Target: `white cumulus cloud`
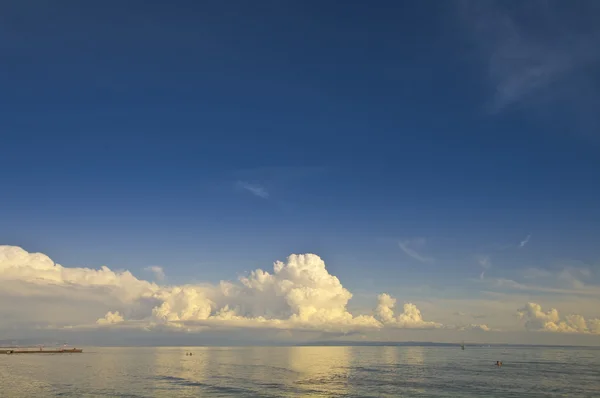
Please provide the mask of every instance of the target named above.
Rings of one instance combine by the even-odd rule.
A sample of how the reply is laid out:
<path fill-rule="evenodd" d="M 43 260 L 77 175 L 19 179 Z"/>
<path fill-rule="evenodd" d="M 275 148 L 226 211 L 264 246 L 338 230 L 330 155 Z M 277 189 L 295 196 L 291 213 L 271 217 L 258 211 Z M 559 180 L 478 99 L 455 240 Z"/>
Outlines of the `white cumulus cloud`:
<path fill-rule="evenodd" d="M 106 313 L 106 315 L 102 318 L 99 319 L 95 322 L 99 325 L 107 325 L 120 323 L 124 321 L 124 319 L 118 311 L 112 312 L 110 311 Z"/>
<path fill-rule="evenodd" d="M 485 324 L 468 324 L 470 325 L 462 326 L 458 329 L 463 331 L 466 330 L 484 331 L 485 333 L 493 330 L 488 326 Z"/>
<path fill-rule="evenodd" d="M 38 286 L 37 292 L 41 295 L 47 292 L 44 287 L 51 286 L 74 290 L 85 291 L 85 290 L 102 292 L 118 299 L 123 302 L 130 302 L 143 297 L 149 297 L 160 288 L 157 285 L 143 280 L 139 280 L 128 271 L 114 272 L 104 265 L 100 269 L 84 268 L 73 268 L 65 267 L 55 263 L 46 255 L 39 253 L 30 253 L 19 247 L 11 246 L 0 246 L 0 282 L 14 281 L 22 282 Z M 31 294 L 31 289 L 23 289 L 22 294 Z"/>
<path fill-rule="evenodd" d="M 562 321 L 557 309 L 553 308 L 547 311 L 543 311 L 541 305 L 529 301 L 524 307 L 519 309 L 517 314 L 521 319 L 525 320 L 525 327 L 529 330 L 533 330 L 568 333 L 600 334 L 600 319 L 596 319 L 586 320 L 583 316 L 575 314 L 568 315 Z"/>
<path fill-rule="evenodd" d="M 376 330 L 388 326 L 396 328 L 438 328 L 440 323 L 424 321 L 420 311 L 414 304 L 405 303 L 403 312 L 396 316 L 393 311 L 395 300 L 386 294 L 380 296 L 375 315 L 354 315 L 346 308 L 353 294 L 343 287 L 339 279 L 327 271 L 324 261 L 315 254 L 291 254 L 285 262 L 276 261 L 271 272 L 257 269 L 235 282 L 223 281 L 218 284 L 189 284 L 177 286 L 161 285 L 136 278 L 128 271 L 116 272 L 104 266 L 99 269 L 80 267 L 64 267 L 53 262 L 48 256 L 38 253 L 30 253 L 21 248 L 12 246 L 0 246 L 0 282 L 5 286 L 0 293 L 0 315 L 9 314 L 15 320 L 29 325 L 34 321 L 38 327 L 101 327 L 177 328 L 181 330 L 200 331 L 209 328 L 261 328 L 310 330 L 345 333 L 364 330 Z M 0 328 L 7 325 L 2 320 L 0 316 Z"/>
<path fill-rule="evenodd" d="M 413 303 L 405 303 L 403 307 L 403 312 L 396 316 L 394 313 L 394 308 L 396 304 L 396 299 L 385 293 L 378 296 L 378 304 L 376 310 L 376 317 L 385 325 L 404 328 L 438 328 L 442 326 L 441 324 L 434 322 L 424 320 L 420 311 Z"/>

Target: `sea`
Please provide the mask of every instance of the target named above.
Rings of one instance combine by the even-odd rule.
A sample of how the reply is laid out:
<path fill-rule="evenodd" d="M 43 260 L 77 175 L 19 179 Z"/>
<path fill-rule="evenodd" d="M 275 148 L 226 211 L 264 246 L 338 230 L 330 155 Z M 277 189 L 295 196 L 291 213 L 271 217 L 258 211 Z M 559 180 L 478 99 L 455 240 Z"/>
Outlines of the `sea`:
<path fill-rule="evenodd" d="M 268 397 L 600 397 L 600 350 L 588 348 L 476 347 L 408 347 L 382 346 L 302 347 L 209 347 L 105 348 L 85 347 L 82 354 L 21 354 L 0 356 L 0 397 Z M 496 366 L 496 361 L 502 361 L 502 367 Z"/>

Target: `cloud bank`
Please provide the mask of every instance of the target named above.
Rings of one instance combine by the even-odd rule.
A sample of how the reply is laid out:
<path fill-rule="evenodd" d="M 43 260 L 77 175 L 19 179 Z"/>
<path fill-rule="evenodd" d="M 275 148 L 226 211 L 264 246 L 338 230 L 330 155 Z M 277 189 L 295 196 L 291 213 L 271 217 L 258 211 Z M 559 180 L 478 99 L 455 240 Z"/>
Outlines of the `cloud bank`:
<path fill-rule="evenodd" d="M 14 310 L 10 317 L 14 322 L 41 327 L 71 328 L 110 327 L 170 328 L 189 331 L 201 331 L 207 328 L 258 328 L 310 330 L 347 333 L 355 331 L 378 330 L 386 327 L 401 328 L 439 328 L 442 324 L 424 320 L 420 310 L 413 303 L 405 303 L 402 314 L 394 315 L 395 299 L 385 293 L 381 295 L 374 315 L 354 315 L 346 308 L 352 296 L 336 276 L 329 274 L 323 260 L 315 254 L 290 255 L 285 262 L 274 262 L 272 273 L 258 268 L 236 282 L 222 281 L 218 284 L 202 284 L 173 286 L 161 285 L 136 278 L 129 271 L 115 272 L 106 267 L 100 269 L 63 267 L 42 253 L 30 253 L 19 247 L 0 245 L 0 282 L 7 287 L 0 294 L 2 303 L 17 298 L 12 307 L 0 305 L 0 314 Z"/>
<path fill-rule="evenodd" d="M 19 247 L 0 245 L 0 330 L 127 329 L 202 333 L 206 331 L 237 330 L 269 330 L 284 333 L 295 331 L 326 333 L 330 335 L 350 335 L 356 333 L 406 330 L 421 330 L 465 332 L 498 332 L 496 325 L 470 323 L 455 325 L 428 319 L 414 303 L 404 302 L 400 307 L 395 298 L 385 292 L 377 296 L 377 305 L 371 310 L 365 309 L 359 314 L 353 313 L 347 308 L 353 294 L 344 287 L 337 277 L 329 273 L 323 260 L 315 254 L 292 254 L 284 261 L 276 261 L 269 272 L 258 268 L 235 281 L 222 281 L 216 284 L 203 283 L 178 285 L 159 284 L 138 278 L 128 271 L 114 271 L 108 268 L 64 267 L 40 253 L 30 253 Z M 527 330 L 539 330 L 549 332 L 600 335 L 600 319 L 584 317 L 576 314 L 560 317 L 557 309 L 543 311 L 541 304 L 529 303 L 517 311 Z M 506 315 L 515 314 L 510 308 Z"/>

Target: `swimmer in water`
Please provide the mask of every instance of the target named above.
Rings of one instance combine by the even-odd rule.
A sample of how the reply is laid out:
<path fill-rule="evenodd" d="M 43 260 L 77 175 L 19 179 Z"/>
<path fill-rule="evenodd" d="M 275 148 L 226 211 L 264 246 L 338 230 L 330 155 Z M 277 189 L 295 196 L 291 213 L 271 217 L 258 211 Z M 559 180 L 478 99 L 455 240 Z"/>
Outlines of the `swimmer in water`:
<path fill-rule="evenodd" d="M 501 361 L 497 361 L 496 364 L 496 366 L 501 367 L 502 366 L 502 362 Z"/>

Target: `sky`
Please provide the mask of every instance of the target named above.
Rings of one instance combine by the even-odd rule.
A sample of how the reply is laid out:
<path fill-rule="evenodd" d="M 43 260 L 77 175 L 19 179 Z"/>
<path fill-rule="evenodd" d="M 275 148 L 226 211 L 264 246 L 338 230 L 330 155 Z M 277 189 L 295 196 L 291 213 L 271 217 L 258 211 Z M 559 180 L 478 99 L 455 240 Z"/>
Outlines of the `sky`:
<path fill-rule="evenodd" d="M 600 72 L 600 7 L 596 1 L 424 1 L 328 2 L 306 1 L 179 1 L 177 5 L 150 1 L 83 3 L 75 1 L 26 3 L 7 0 L 0 8 L 0 340 L 26 336 L 74 341 L 223 344 L 264 342 L 287 343 L 333 339 L 388 341 L 423 340 L 600 345 Z"/>

